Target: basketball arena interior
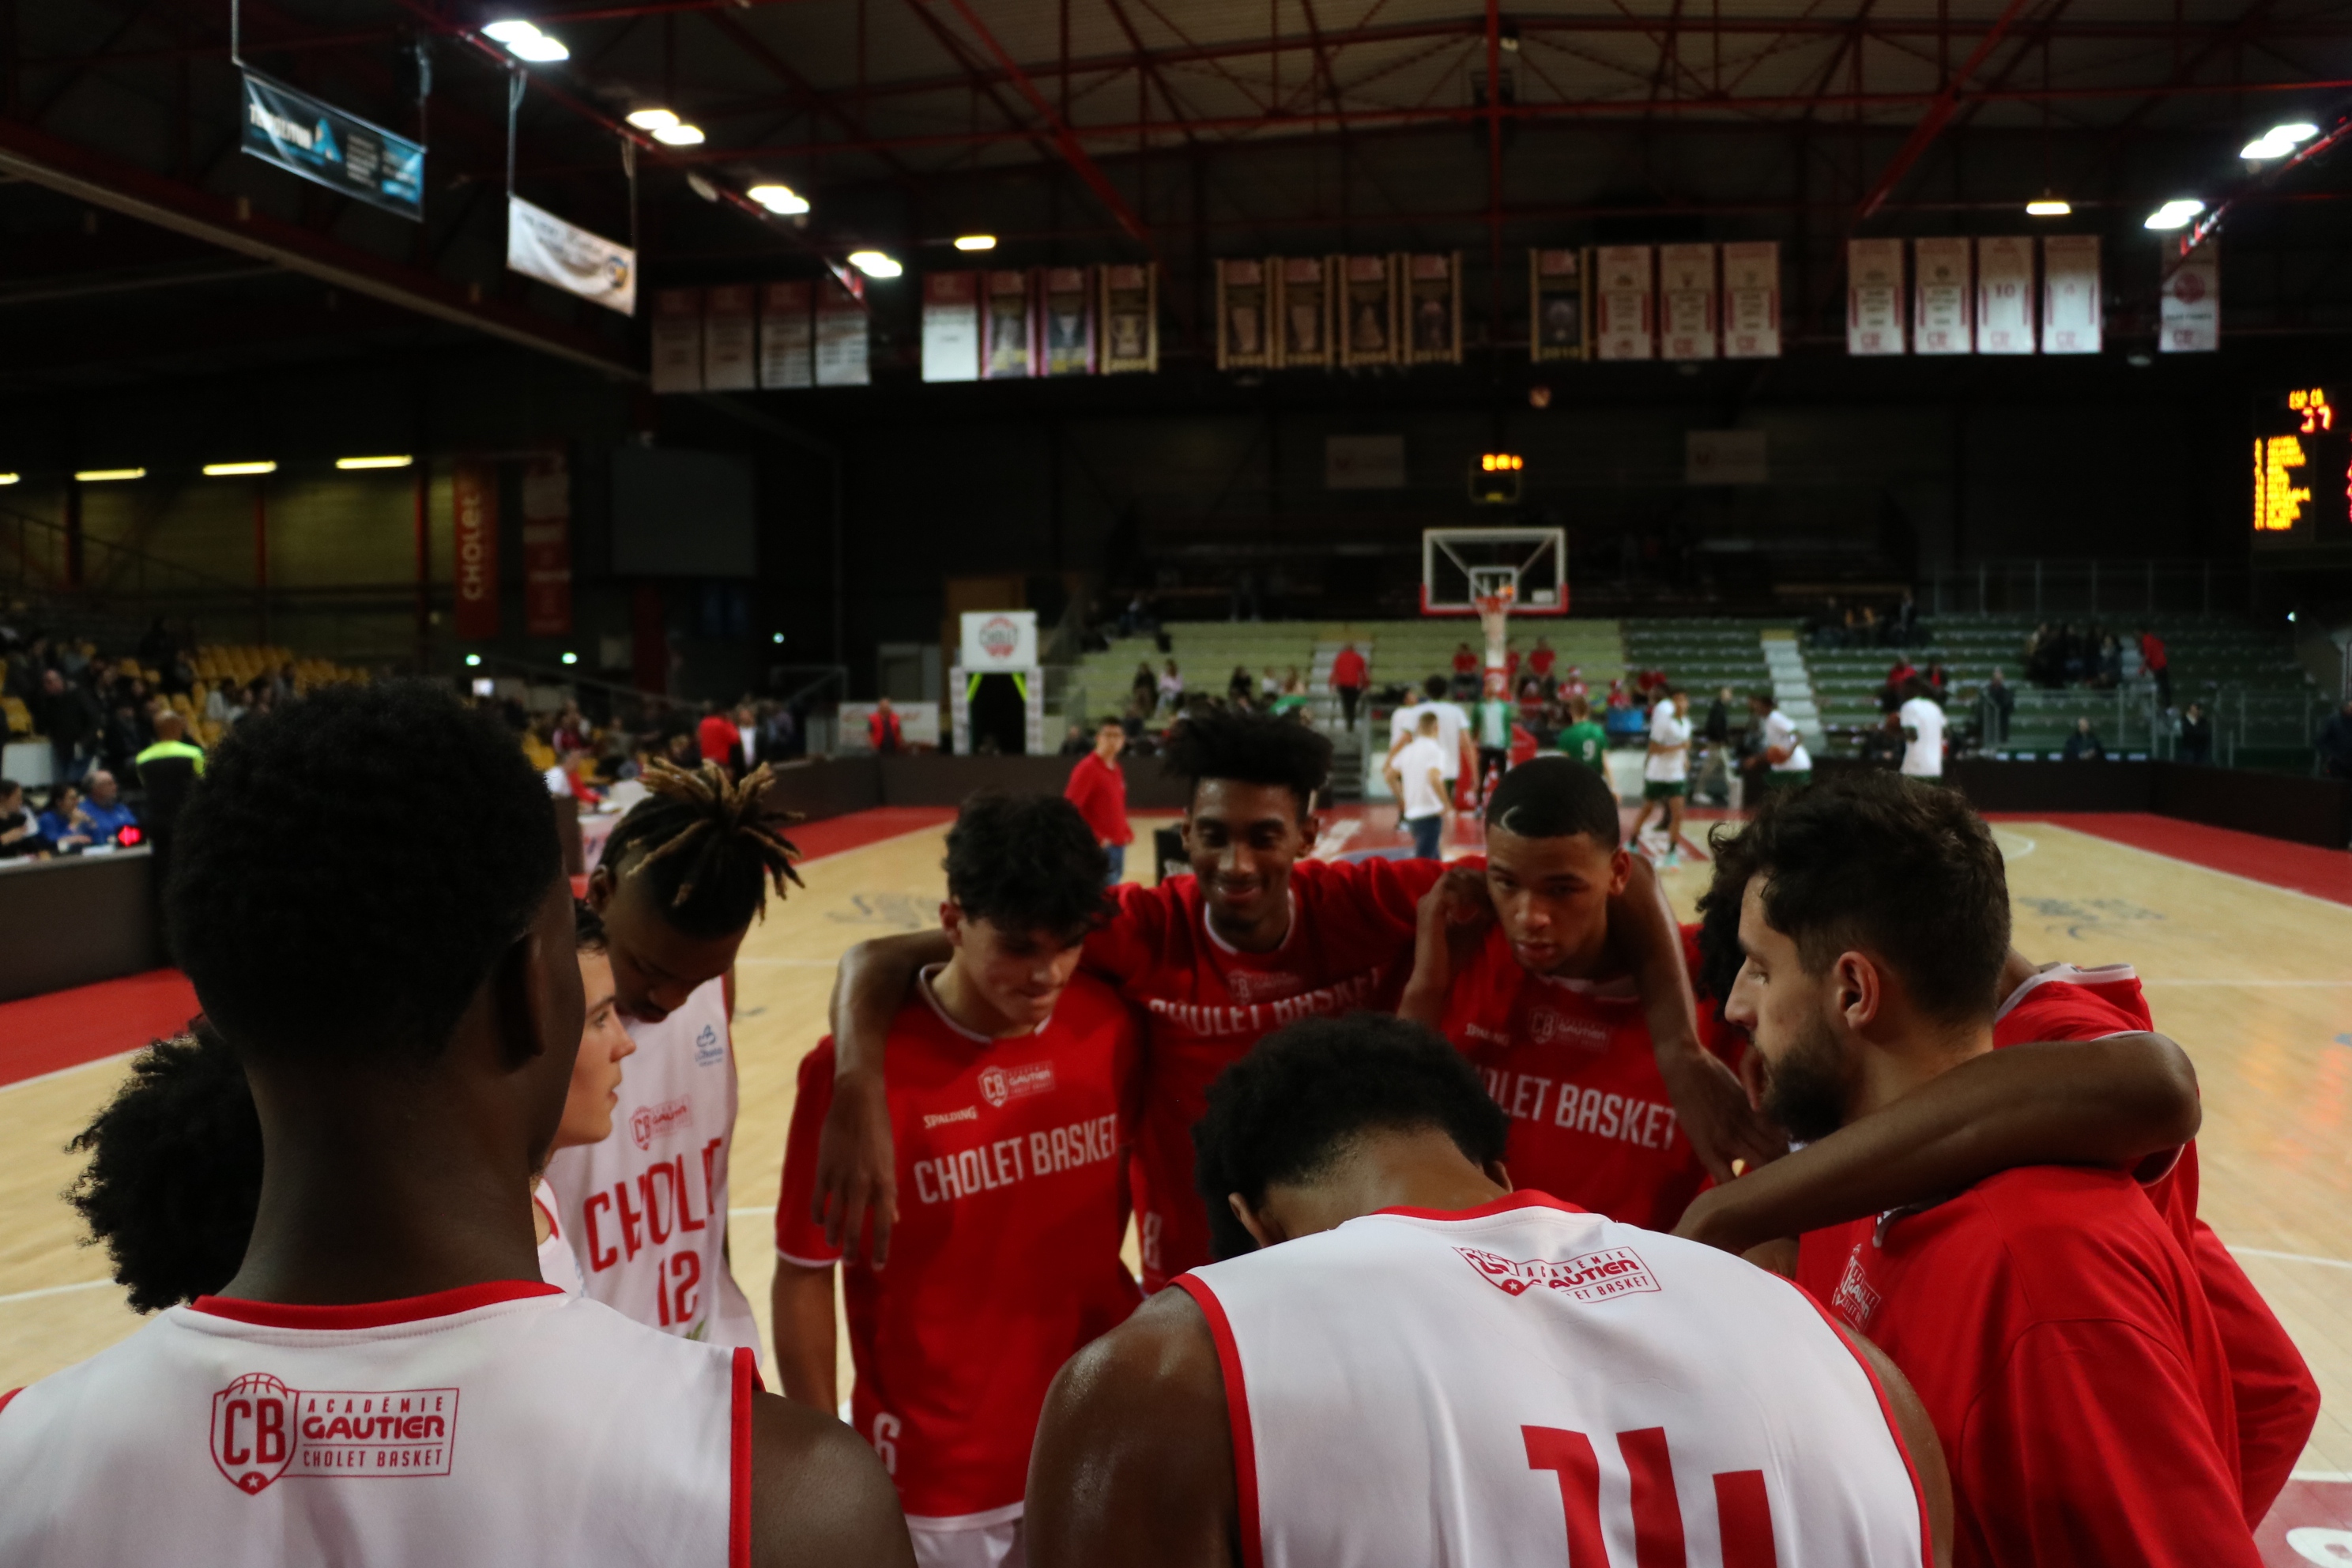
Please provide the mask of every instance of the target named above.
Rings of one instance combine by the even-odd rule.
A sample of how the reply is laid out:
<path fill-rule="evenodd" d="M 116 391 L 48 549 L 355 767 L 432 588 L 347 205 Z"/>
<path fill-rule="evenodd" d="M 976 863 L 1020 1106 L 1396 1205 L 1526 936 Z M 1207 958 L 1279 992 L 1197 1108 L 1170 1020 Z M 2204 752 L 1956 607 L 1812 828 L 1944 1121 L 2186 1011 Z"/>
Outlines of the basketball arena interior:
<path fill-rule="evenodd" d="M 1019 1480 L 951 1541 L 903 1470 L 858 1294 L 919 1279 L 845 1262 L 830 1350 L 782 1352 L 807 1248 L 792 1237 L 822 1116 L 803 1104 L 874 941 L 939 931 L 967 803 L 1075 801 L 1108 863 L 1115 929 L 1162 894 L 1224 952 L 1200 827 L 1223 734 L 1316 736 L 1288 920 L 1336 919 L 1310 890 L 1438 861 L 1502 901 L 1488 803 L 1566 752 L 1614 797 L 1628 877 L 1697 931 L 1717 860 L 1764 812 L 1896 796 L 1998 847 L 2012 961 L 2073 981 L 2129 969 L 2129 1035 L 2194 1069 L 2194 1165 L 2177 1220 L 2184 1321 L 2218 1322 L 2242 1428 L 2255 1424 L 2230 1313 L 2260 1318 L 2303 1401 L 2282 1455 L 2215 1440 L 2245 1515 L 2228 1553 L 2125 1551 L 2130 1446 L 2074 1457 L 2048 1510 L 2101 1514 L 2064 1562 L 2352 1563 L 2352 12 L 2322 0 L 0 0 L 0 1474 L 45 1383 L 162 1322 L 88 1215 L 91 1129 L 148 1047 L 215 1011 L 174 903 L 173 837 L 303 710 L 426 686 L 457 722 L 495 725 L 544 783 L 572 890 L 595 903 L 642 852 L 631 812 L 694 776 L 789 840 L 795 862 L 729 952 L 719 1037 L 730 1088 L 700 1174 L 761 1387 L 837 1409 L 898 1480 L 922 1563 L 1020 1562 Z M 1586 1564 L 1723 1561 L 1799 1563 L 1796 1483 L 1742 1536 L 1724 1474 L 1685 1474 L 1667 1552 L 1629 1431 L 1603 1451 Z M 1272 1376 L 1250 1399 L 1262 1435 L 1230 1561 L 1339 1561 L 1281 1530 Z M 2049 1563 L 2001 1532 L 2004 1500 L 1938 1422 L 1968 1563 Z M 1677 981 L 1767 1116 L 1746 1013 L 1702 982 L 1701 932 Z M 1120 1187 L 1123 1289 L 1171 1283 L 1142 1192 Z M 239 1479 L 253 1508 L 435 1481 Z M 1850 1274 L 1822 1312 L 1857 1340 L 1903 1300 Z M 1330 994 L 1394 1013 L 1419 941 L 1407 899 L 1383 984 Z M 1044 1527 L 1045 1438 L 1028 1477 L 1031 1557 L 1075 1562 L 1062 1513 Z M 1145 1062 L 1184 1007 L 1124 987 Z M 60 1539 L 0 1524 L 0 1563 L 76 1561 Z M 656 1146 L 685 1100 L 625 1113 L 613 1142 Z M 657 1284 L 658 1331 L 704 1336 L 687 1292 Z M 1778 915 L 1759 868 L 1738 941 Z M 988 1104 L 1015 1106 L 1033 1080 L 990 1068 Z M 1880 1347 L 1937 1407 L 1898 1331 Z M 2208 1310 L 2206 1268 L 2251 1286 Z M 1561 1506 L 1527 1426 L 1538 1502 Z"/>

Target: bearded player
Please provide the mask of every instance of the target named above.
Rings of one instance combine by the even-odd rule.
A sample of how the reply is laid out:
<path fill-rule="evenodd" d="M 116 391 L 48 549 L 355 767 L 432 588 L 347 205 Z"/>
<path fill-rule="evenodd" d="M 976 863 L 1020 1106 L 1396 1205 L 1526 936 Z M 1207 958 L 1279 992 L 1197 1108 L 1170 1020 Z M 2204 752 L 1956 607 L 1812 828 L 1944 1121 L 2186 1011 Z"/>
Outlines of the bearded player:
<path fill-rule="evenodd" d="M 603 921 L 619 1012 L 636 1047 L 613 1113 L 620 1135 L 554 1155 L 545 1177 L 591 1296 L 643 1322 L 685 1338 L 757 1350 L 757 1323 L 730 1271 L 727 1248 L 730 1157 L 737 1104 L 737 1075 L 730 1034 L 732 964 L 744 935 L 772 886 L 781 898 L 794 850 L 780 835 L 789 816 L 762 804 L 772 775 L 763 764 L 738 783 L 711 763 L 691 773 L 655 762 L 643 777 L 649 793 L 614 827 L 588 886 L 588 901 Z"/>
<path fill-rule="evenodd" d="M 968 803 L 947 839 L 947 898 L 940 914 L 953 956 L 925 973 L 887 1033 L 886 1072 L 900 1189 L 910 1195 L 887 1270 L 850 1257 L 845 1292 L 856 1378 L 851 1420 L 890 1468 L 924 1568 L 992 1568 L 1022 1562 L 1022 1495 L 1038 1411 L 1053 1375 L 1071 1354 L 1128 1317 L 1140 1295 L 1118 1256 L 1128 1217 L 1120 1108 L 1135 1067 L 1136 1027 L 1115 993 L 1077 970 L 1083 941 L 1105 911 L 1105 858 L 1096 832 L 1066 798 L 981 796 Z M 773 1311 L 777 1363 L 787 1395 L 828 1412 L 835 1408 L 835 1278 L 843 1258 L 809 1215 L 820 1133 L 835 1086 L 829 1038 L 803 1060 L 778 1207 Z"/>
<path fill-rule="evenodd" d="M 2006 1171 L 1954 1194 L 1882 1215 L 1868 1227 L 1809 1235 L 1805 1247 L 1843 1247 L 1843 1258 L 1800 1264 L 1806 1277 L 1837 1280 L 1828 1300 L 1834 1314 L 1877 1342 L 1907 1374 L 1932 1415 L 1953 1470 L 1959 1563 L 2253 1564 L 2258 1559 L 2242 1510 L 2232 1394 L 2221 1339 L 2189 1256 L 2126 1172 L 2036 1164 Z M 1956 795 L 1886 774 L 1865 774 L 1770 799 L 1738 840 L 1748 869 L 1738 935 L 1746 957 L 1726 1014 L 1750 1033 L 1768 1069 L 1766 1109 L 1796 1137 L 1812 1141 L 1868 1120 L 1993 1047 L 1994 994 L 2009 949 L 2009 902 L 2000 854 L 1984 825 Z"/>
<path fill-rule="evenodd" d="M 1203 1196 L 1221 1188 L 1223 1237 L 1241 1253 L 1188 1274 L 1066 1367 L 1048 1399 L 1030 1473 L 1030 1561 L 1040 1568 L 1200 1568 L 1234 1564 L 1679 1564 L 1883 1568 L 1944 1561 L 1950 1536 L 1948 1491 L 1934 1434 L 1899 1373 L 1785 1282 L 1722 1254 L 1590 1214 L 1533 1189 L 1513 1191 L 1502 1163 L 1507 1120 L 1458 1053 L 1411 1022 L 1360 1014 L 1281 1029 L 1220 1076 L 1198 1133 Z"/>
<path fill-rule="evenodd" d="M 1398 1013 L 1438 1030 L 1472 1061 L 1511 1121 L 1507 1162 L 1517 1179 L 1621 1223 L 1669 1229 L 1706 1180 L 1708 1173 L 1680 1127 L 1628 969 L 1612 937 L 1611 900 L 1624 893 L 1635 858 L 1621 845 L 1618 802 L 1598 773 L 1567 757 L 1536 758 L 1501 776 L 1486 812 L 1486 908 L 1438 889 L 1423 900 L 1413 969 Z M 1708 1034 L 1729 1065 L 1741 1045 L 1728 1030 Z M 1451 918 L 1467 901 L 1468 919 Z"/>
<path fill-rule="evenodd" d="M 529 1182 L 562 1121 L 584 1015 L 572 908 L 545 788 L 502 727 L 421 682 L 331 689 L 243 722 L 214 758 L 182 816 L 167 910 L 177 957 L 249 1089 L 262 1148 L 258 1199 L 233 1279 L 91 1359 L 0 1400 L 0 1563 L 297 1563 L 380 1564 L 908 1563 L 906 1538 L 879 1466 L 836 1422 L 759 1392 L 751 1352 L 678 1342 L 540 1280 Z M 235 1206 L 229 1193 L 189 1194 L 196 1204 Z"/>
<path fill-rule="evenodd" d="M 1297 722 L 1249 715 L 1204 713 L 1176 729 L 1166 751 L 1167 767 L 1189 782 L 1184 839 L 1192 871 L 1151 887 L 1122 885 L 1112 917 L 1087 940 L 1083 965 L 1146 1012 L 1146 1039 L 1133 1173 L 1147 1291 L 1210 1258 L 1208 1221 L 1192 1181 L 1192 1131 L 1214 1077 L 1270 1029 L 1301 1017 L 1367 1007 L 1390 1010 L 1410 969 L 1420 900 L 1444 872 L 1437 863 L 1376 859 L 1343 864 L 1307 858 L 1320 827 L 1311 805 L 1329 770 L 1330 742 Z M 878 938 L 845 954 L 835 1003 L 836 1089 L 820 1155 L 813 1209 L 834 1244 L 857 1235 L 871 1205 L 876 1258 L 882 1257 L 898 1203 L 878 1048 L 920 965 L 945 962 L 950 952 L 943 935 Z M 1759 1158 L 1771 1146 L 1732 1075 L 1699 1047 L 1681 948 L 1654 881 L 1635 880 L 1620 898 L 1624 939 L 1680 1118 L 1727 1175 L 1731 1157 Z"/>

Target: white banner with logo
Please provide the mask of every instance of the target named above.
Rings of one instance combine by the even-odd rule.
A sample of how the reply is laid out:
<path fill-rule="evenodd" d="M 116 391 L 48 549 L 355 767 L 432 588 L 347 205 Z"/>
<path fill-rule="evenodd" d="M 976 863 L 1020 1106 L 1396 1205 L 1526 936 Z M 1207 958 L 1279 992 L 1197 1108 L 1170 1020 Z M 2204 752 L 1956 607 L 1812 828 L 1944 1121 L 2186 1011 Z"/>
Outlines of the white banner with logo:
<path fill-rule="evenodd" d="M 961 614 L 961 666 L 968 672 L 998 671 L 1035 668 L 1037 661 L 1037 630 L 1035 611 L 970 611 Z"/>
<path fill-rule="evenodd" d="M 1904 312 L 1904 242 L 1898 238 L 1856 238 L 1848 241 L 1848 353 L 1854 356 L 1901 355 L 1906 351 Z"/>
<path fill-rule="evenodd" d="M 636 289 L 636 264 L 634 251 L 568 223 L 519 197 L 509 196 L 507 267 L 626 315 L 634 315 Z"/>
<path fill-rule="evenodd" d="M 2161 353 L 2215 353 L 2219 346 L 2218 242 L 2210 239 L 2179 259 L 2165 279 L 2161 289 L 2158 347 Z"/>

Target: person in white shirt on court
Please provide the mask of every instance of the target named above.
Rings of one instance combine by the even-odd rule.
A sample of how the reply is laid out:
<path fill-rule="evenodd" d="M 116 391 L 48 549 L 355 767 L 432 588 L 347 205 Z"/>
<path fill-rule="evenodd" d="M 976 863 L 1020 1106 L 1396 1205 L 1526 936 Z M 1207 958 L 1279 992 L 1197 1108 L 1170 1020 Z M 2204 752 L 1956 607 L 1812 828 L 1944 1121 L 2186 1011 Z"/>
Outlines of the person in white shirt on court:
<path fill-rule="evenodd" d="M 1674 688 L 1654 706 L 1650 719 L 1644 770 L 1643 805 L 1630 838 L 1639 847 L 1654 806 L 1663 823 L 1666 847 L 1659 863 L 1667 868 L 1682 865 L 1681 848 L 1691 842 L 1683 835 L 1682 825 L 1687 799 L 1689 758 L 1693 727 L 1688 717 L 1689 700 L 1685 691 Z M 1696 844 L 1689 844 L 1695 857 L 1706 858 Z"/>
<path fill-rule="evenodd" d="M 668 1337 L 540 1279 L 528 1193 L 562 1118 L 584 1017 L 572 904 L 545 788 L 499 723 L 420 681 L 329 689 L 246 721 L 215 755 L 183 814 L 167 910 L 174 953 L 249 1086 L 263 1150 L 250 1237 L 233 1279 L 84 1363 L 0 1398 L 0 1563 L 161 1568 L 191 1563 L 482 1563 L 543 1565 L 912 1563 L 888 1479 L 870 1450 L 833 1418 L 759 1392 L 753 1354 Z"/>
<path fill-rule="evenodd" d="M 1424 714 L 1434 713 L 1440 723 L 1436 740 L 1443 760 L 1442 773 L 1448 802 L 1455 797 L 1458 781 L 1466 768 L 1475 773 L 1476 760 L 1467 740 L 1470 728 L 1468 716 L 1459 705 L 1446 698 L 1450 684 L 1444 676 L 1431 676 L 1425 683 L 1423 698 L 1396 710 L 1391 716 L 1390 758 L 1420 733 L 1420 721 Z"/>
<path fill-rule="evenodd" d="M 1426 708 L 1420 714 L 1415 735 L 1389 757 L 1387 771 L 1389 785 L 1399 801 L 1402 825 L 1412 833 L 1416 858 L 1439 859 L 1442 832 L 1452 787 L 1444 775 L 1444 755 L 1442 745 L 1440 714 Z"/>
<path fill-rule="evenodd" d="M 1906 683 L 1906 699 L 1899 710 L 1898 718 L 1908 742 L 1899 770 L 1905 775 L 1925 778 L 1940 778 L 1943 773 L 1947 717 L 1925 680 L 1916 677 Z"/>
<path fill-rule="evenodd" d="M 1802 788 L 1811 781 L 1811 761 L 1794 722 L 1780 710 L 1771 692 L 1752 693 L 1748 700 L 1753 721 L 1761 726 L 1761 746 L 1743 765 L 1753 773 L 1754 780 L 1764 791 Z"/>
<path fill-rule="evenodd" d="M 1048 1397 L 1033 1453 L 1026 1509 L 1031 1568 L 1208 1568 L 1234 1564 L 1623 1564 L 1692 1561 L 1832 1568 L 1919 1568 L 1948 1559 L 1952 1510 L 1947 1468 L 1926 1410 L 1897 1370 L 1790 1282 L 1733 1258 L 1511 1187 L 1501 1162 L 1508 1122 L 1469 1063 L 1438 1036 L 1401 1019 L 1360 1013 L 1286 1026 L 1220 1076 L 1196 1132 L 1202 1192 L 1223 1189 L 1217 1262 L 1184 1275 L 1066 1365 Z"/>

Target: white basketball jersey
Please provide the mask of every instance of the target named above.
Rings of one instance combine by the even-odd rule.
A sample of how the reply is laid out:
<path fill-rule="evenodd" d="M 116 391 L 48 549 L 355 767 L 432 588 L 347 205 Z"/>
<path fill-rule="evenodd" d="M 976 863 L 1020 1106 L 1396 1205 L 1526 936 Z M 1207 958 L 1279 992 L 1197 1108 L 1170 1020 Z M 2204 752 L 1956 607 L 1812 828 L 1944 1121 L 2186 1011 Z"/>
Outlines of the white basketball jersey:
<path fill-rule="evenodd" d="M 584 1281 L 576 1258 L 562 1227 L 557 1200 L 543 1180 L 537 1184 L 533 1194 L 533 1207 L 545 1216 L 550 1235 L 537 1246 L 541 1279 L 574 1296 L 584 1292 Z"/>
<path fill-rule="evenodd" d="M 1255 1567 L 1560 1563 L 1677 1568 L 1921 1568 L 1927 1549 L 1924 1502 L 1872 1373 L 1800 1289 L 1727 1253 L 1625 1225 L 1526 1190 L 1458 1215 L 1392 1209 L 1179 1278 L 1208 1319 L 1224 1371 L 1247 1561 Z"/>
<path fill-rule="evenodd" d="M 724 1250 L 729 1201 L 729 1155 L 737 1107 L 737 1082 L 721 979 L 713 979 L 691 993 L 684 1005 L 661 1022 L 625 1021 L 636 1052 L 625 1061 L 612 1135 L 598 1143 L 559 1151 L 549 1163 L 544 1180 L 557 1196 L 560 1226 L 580 1263 L 586 1294 L 646 1324 L 693 1340 L 758 1349 L 758 1331 L 748 1303 L 730 1275 Z"/>
<path fill-rule="evenodd" d="M 534 1282 L 509 1281 L 354 1308 L 215 1301 L 167 1310 L 127 1341 L 0 1402 L 0 1564 L 7 1568 L 176 1568 L 194 1563 L 332 1563 L 343 1568 L 498 1563 L 502 1568 L 748 1563 L 750 1405 L 756 1376 L 751 1354 L 681 1342 L 641 1328 L 600 1304 Z"/>

